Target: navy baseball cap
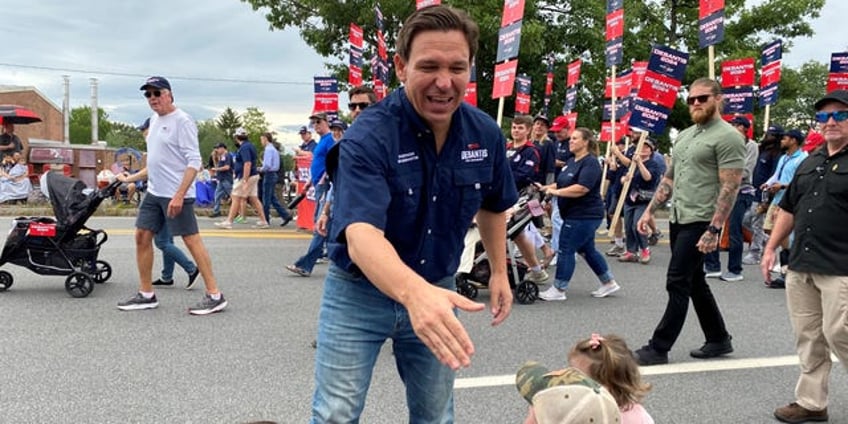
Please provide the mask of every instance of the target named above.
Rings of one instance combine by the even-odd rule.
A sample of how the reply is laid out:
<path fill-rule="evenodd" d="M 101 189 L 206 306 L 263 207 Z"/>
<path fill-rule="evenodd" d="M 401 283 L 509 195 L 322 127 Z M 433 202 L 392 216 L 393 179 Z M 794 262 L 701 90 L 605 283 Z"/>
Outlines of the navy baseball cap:
<path fill-rule="evenodd" d="M 215 148 L 227 148 L 227 145 L 225 143 L 221 142 L 217 143 L 219 144 L 216 144 Z"/>
<path fill-rule="evenodd" d="M 301 126 L 299 130 L 299 134 L 303 134 L 310 133 L 309 129 L 305 126 Z"/>
<path fill-rule="evenodd" d="M 148 117 L 142 124 L 137 127 L 138 130 L 140 131 L 144 131 L 148 129 L 149 129 L 150 123 L 150 118 Z"/>
<path fill-rule="evenodd" d="M 770 125 L 767 130 L 766 133 L 768 134 L 772 134 L 778 137 L 782 137 L 785 133 L 783 127 L 775 124 L 776 125 Z"/>
<path fill-rule="evenodd" d="M 344 121 L 337 119 L 333 119 L 329 124 L 330 129 L 331 128 L 335 128 L 333 127 L 339 128 L 344 131 L 347 130 L 347 125 Z"/>
<path fill-rule="evenodd" d="M 746 117 L 742 116 L 736 116 L 729 122 L 733 125 L 738 125 L 742 126 L 746 128 L 750 128 L 751 124 L 749 120 Z"/>
<path fill-rule="evenodd" d="M 784 134 L 784 136 L 794 138 L 798 141 L 799 145 L 803 143 L 806 137 L 805 136 L 800 130 L 796 129 L 792 129 L 790 130 Z"/>
<path fill-rule="evenodd" d="M 140 90 L 145 90 L 150 87 L 154 88 L 165 89 L 172 91 L 170 84 L 166 78 L 159 76 L 150 76 L 140 88 Z"/>

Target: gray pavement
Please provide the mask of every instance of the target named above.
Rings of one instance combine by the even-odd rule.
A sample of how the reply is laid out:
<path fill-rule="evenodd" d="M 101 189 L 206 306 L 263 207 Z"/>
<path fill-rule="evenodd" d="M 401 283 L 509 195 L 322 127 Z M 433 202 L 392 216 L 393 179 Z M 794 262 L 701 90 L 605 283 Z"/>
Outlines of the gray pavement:
<path fill-rule="evenodd" d="M 291 275 L 282 268 L 305 251 L 309 236 L 289 229 L 219 231 L 208 218 L 199 218 L 219 282 L 231 305 L 225 312 L 205 317 L 188 316 L 186 309 L 202 295 L 202 282 L 192 292 L 182 289 L 187 276 L 177 270 L 177 286 L 158 290 L 160 308 L 151 311 L 119 312 L 114 306 L 137 289 L 131 218 L 94 218 L 88 225 L 108 230 L 110 237 L 100 253 L 113 267 L 113 277 L 85 299 L 71 299 L 64 290 L 64 276 L 39 276 L 24 268 L 8 265 L 1 267 L 15 275 L 15 284 L 0 296 L 0 423 L 240 423 L 263 419 L 286 423 L 308 423 L 313 382 L 313 341 L 325 265 L 318 265 L 312 279 Z M 669 253 L 666 239 L 655 250 L 651 265 L 610 263 L 623 290 L 606 300 L 589 297 L 597 282 L 586 265 L 580 262 L 566 302 L 514 306 L 512 315 L 501 327 L 491 328 L 489 313 L 460 314 L 478 349 L 471 367 L 459 372 L 456 393 L 456 423 L 516 423 L 522 420 L 527 407 L 510 382 L 514 372 L 525 360 L 534 359 L 554 367 L 564 365 L 568 348 L 577 340 L 594 332 L 622 334 L 634 350 L 646 341 L 665 307 L 664 275 Z M 644 368 L 645 378 L 655 387 L 644 403 L 658 423 L 772 423 L 772 409 L 792 400 L 797 368 L 783 290 L 764 289 L 756 267 L 745 267 L 745 281 L 737 283 L 711 283 L 734 339 L 735 352 L 727 359 L 704 361 L 690 358 L 687 351 L 704 343 L 693 313 L 671 355 L 672 366 Z M 396 374 L 389 342 L 378 360 L 362 423 L 395 423 L 407 421 L 402 386 Z M 842 366 L 836 365 L 831 380 L 831 423 L 848 423 L 848 379 Z M 0 218 L 0 227 L 9 225 L 10 217 Z M 488 292 L 483 290 L 478 300 L 488 301 Z M 606 240 L 598 238 L 600 247 L 606 250 Z M 160 266 L 158 254 L 154 275 Z"/>

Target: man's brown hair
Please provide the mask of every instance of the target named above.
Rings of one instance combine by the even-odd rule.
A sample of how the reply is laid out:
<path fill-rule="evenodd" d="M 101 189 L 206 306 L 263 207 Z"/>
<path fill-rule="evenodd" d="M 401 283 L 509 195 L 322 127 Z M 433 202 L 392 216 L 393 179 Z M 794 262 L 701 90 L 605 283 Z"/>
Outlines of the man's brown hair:
<path fill-rule="evenodd" d="M 408 61 L 413 40 L 418 33 L 426 31 L 445 31 L 458 30 L 464 34 L 469 48 L 469 61 L 475 57 L 478 47 L 479 29 L 476 23 L 463 11 L 443 5 L 436 5 L 419 9 L 407 18 L 400 31 L 396 43 L 396 52 L 404 61 Z"/>

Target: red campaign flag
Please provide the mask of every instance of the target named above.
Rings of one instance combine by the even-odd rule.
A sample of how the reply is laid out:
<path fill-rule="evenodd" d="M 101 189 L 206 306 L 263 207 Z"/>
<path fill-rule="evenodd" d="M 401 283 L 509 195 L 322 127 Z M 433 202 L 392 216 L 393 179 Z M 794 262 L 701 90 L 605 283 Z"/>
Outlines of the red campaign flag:
<path fill-rule="evenodd" d="M 531 99 L 529 94 L 520 93 L 516 94 L 515 113 L 528 114 L 530 110 L 530 101 Z"/>
<path fill-rule="evenodd" d="M 566 118 L 568 122 L 568 127 L 572 130 L 576 128 L 577 123 L 578 113 L 576 112 L 572 112 L 565 115 L 564 115 Z"/>
<path fill-rule="evenodd" d="M 829 93 L 836 90 L 848 90 L 848 73 L 829 73 L 826 89 L 826 92 Z"/>
<path fill-rule="evenodd" d="M 465 95 L 464 97 L 464 101 L 476 107 L 477 105 L 477 82 L 469 82 L 466 87 Z"/>
<path fill-rule="evenodd" d="M 515 83 L 518 60 L 514 59 L 503 63 L 495 65 L 495 71 L 493 83 L 492 99 L 497 99 L 512 95 Z"/>
<path fill-rule="evenodd" d="M 426 7 L 442 4 L 440 0 L 416 0 L 416 9 L 419 10 Z"/>
<path fill-rule="evenodd" d="M 753 86 L 755 79 L 755 58 L 745 58 L 737 60 L 726 61 L 721 64 L 721 79 L 722 87 Z"/>
<path fill-rule="evenodd" d="M 504 0 L 504 7 L 502 17 L 501 27 L 503 27 L 523 19 L 524 10 L 525 4 L 525 0 Z"/>
<path fill-rule="evenodd" d="M 681 85 L 680 81 L 658 73 L 648 70 L 645 75 L 643 82 L 638 92 L 637 97 L 643 100 L 656 103 L 668 109 L 672 109 L 677 99 L 678 91 Z"/>
<path fill-rule="evenodd" d="M 548 73 L 546 77 L 545 96 L 549 96 L 552 94 L 554 78 L 554 74 L 552 73 Z"/>
<path fill-rule="evenodd" d="M 354 86 L 358 86 L 362 85 L 362 72 L 361 68 L 353 66 L 349 66 L 349 78 L 348 83 Z"/>
<path fill-rule="evenodd" d="M 571 87 L 577 84 L 579 80 L 580 76 L 582 61 L 580 58 L 571 63 L 567 67 L 567 82 L 566 86 Z"/>
<path fill-rule="evenodd" d="M 630 95 L 631 87 L 631 78 L 627 77 L 625 78 L 617 78 L 615 84 L 616 94 L 616 98 L 626 97 Z M 611 77 L 607 77 L 606 79 L 605 98 L 612 98 L 612 81 Z"/>
<path fill-rule="evenodd" d="M 383 82 L 380 79 L 374 78 L 373 83 L 375 93 L 378 100 L 379 100 L 383 99 L 386 95 L 386 89 Z"/>
<path fill-rule="evenodd" d="M 324 112 L 336 112 L 339 110 L 338 105 L 338 93 L 315 93 L 314 98 L 314 102 L 313 113 Z"/>
<path fill-rule="evenodd" d="M 612 122 L 603 122 L 602 124 L 601 131 L 599 137 L 599 141 L 608 142 L 612 140 Z M 617 121 L 615 125 L 615 130 L 616 138 L 619 139 L 626 134 L 627 126 Z"/>
<path fill-rule="evenodd" d="M 610 41 L 622 37 L 624 32 L 624 9 L 622 8 L 606 15 L 606 41 Z"/>
<path fill-rule="evenodd" d="M 382 31 L 377 30 L 377 40 L 378 54 L 381 59 L 387 60 L 388 56 L 387 53 L 387 46 Z"/>
<path fill-rule="evenodd" d="M 764 66 L 761 70 L 760 83 L 760 88 L 765 87 L 779 82 L 781 78 L 781 61 L 776 61 Z"/>
<path fill-rule="evenodd" d="M 631 91 L 638 91 L 640 88 L 647 70 L 648 63 L 649 62 L 645 61 L 632 62 L 631 85 Z"/>
<path fill-rule="evenodd" d="M 699 19 L 703 19 L 722 9 L 724 9 L 725 5 L 725 0 L 700 0 L 699 9 Z"/>
<path fill-rule="evenodd" d="M 351 22 L 349 33 L 349 41 L 351 45 L 357 47 L 361 49 L 363 46 L 363 32 L 362 28 Z"/>

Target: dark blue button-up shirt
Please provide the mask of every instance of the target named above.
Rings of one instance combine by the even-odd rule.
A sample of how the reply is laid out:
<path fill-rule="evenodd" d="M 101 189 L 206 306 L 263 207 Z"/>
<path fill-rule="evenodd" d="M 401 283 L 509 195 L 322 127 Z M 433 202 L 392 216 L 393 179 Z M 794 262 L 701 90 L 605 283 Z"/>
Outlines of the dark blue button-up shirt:
<path fill-rule="evenodd" d="M 465 234 L 475 213 L 481 208 L 497 213 L 506 210 L 518 200 L 515 187 L 506 159 L 505 140 L 496 123 L 481 111 L 464 103 L 454 112 L 448 136 L 442 150 L 437 155 L 433 134 L 414 110 L 403 89 L 398 89 L 381 102 L 366 109 L 346 132 L 340 144 L 339 168 L 336 181 L 334 212 L 329 255 L 335 264 L 351 272 L 359 272 L 348 255 L 344 230 L 351 224 L 361 222 L 370 224 L 382 230 L 405 264 L 428 281 L 434 282 L 454 274 L 458 265 Z"/>

